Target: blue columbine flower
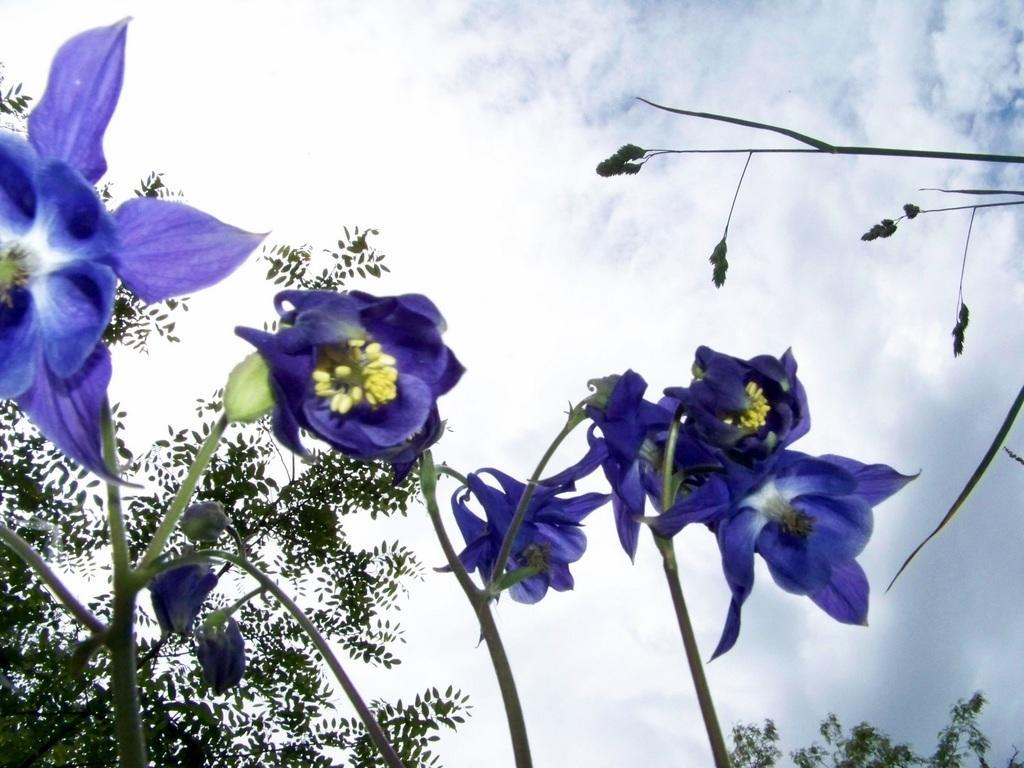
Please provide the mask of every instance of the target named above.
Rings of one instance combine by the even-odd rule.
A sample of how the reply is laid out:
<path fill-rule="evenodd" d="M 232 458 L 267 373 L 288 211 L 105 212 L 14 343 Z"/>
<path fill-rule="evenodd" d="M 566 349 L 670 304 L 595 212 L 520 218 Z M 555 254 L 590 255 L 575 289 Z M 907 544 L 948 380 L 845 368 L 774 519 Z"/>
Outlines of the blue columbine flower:
<path fill-rule="evenodd" d="M 54 59 L 45 93 L 28 120 L 28 142 L 13 134 L 0 133 L 0 399 L 16 399 L 41 432 L 71 458 L 99 474 L 107 475 L 100 451 L 99 416 L 110 375 L 109 354 L 99 340 L 112 315 L 117 278 L 147 303 L 206 288 L 226 276 L 257 246 L 263 236 L 242 232 L 184 204 L 149 198 L 128 201 L 111 214 L 105 210 L 93 187 L 107 169 L 101 141 L 121 90 L 127 19 L 111 26 L 87 31 L 64 43 Z"/>
<path fill-rule="evenodd" d="M 443 429 L 435 401 L 457 383 L 464 369 L 441 339 L 446 324 L 433 303 L 424 296 L 410 294 L 393 297 L 376 297 L 362 292 L 284 291 L 276 296 L 276 307 L 282 319 L 276 334 L 240 327 L 235 332 L 255 346 L 268 365 L 275 402 L 273 417 L 274 435 L 293 451 L 306 453 L 298 435 L 301 427 L 347 455 L 366 460 L 382 459 L 392 462 L 400 481 L 422 451 L 438 439 Z"/>
<path fill-rule="evenodd" d="M 509 572 L 533 566 L 538 572 L 509 587 L 510 596 L 520 603 L 535 603 L 544 597 L 549 587 L 559 591 L 571 590 L 575 584 L 568 566 L 582 557 L 586 547 L 586 538 L 580 527 L 582 519 L 608 500 L 607 494 L 589 493 L 570 498 L 561 498 L 559 494 L 574 490 L 573 483 L 564 480 L 557 484 L 539 484 L 531 497 L 524 520 L 513 544 L 507 566 Z M 479 570 L 485 582 L 490 579 L 498 554 L 526 485 L 497 470 L 483 469 L 468 476 L 468 488 L 455 493 L 452 498 L 453 513 L 467 546 L 459 557 L 467 571 Z M 486 521 L 479 518 L 470 511 L 466 503 L 471 493 L 484 509 Z M 501 488 L 496 489 L 481 478 L 485 474 L 492 476 Z"/>
<path fill-rule="evenodd" d="M 763 354 L 746 361 L 716 352 L 703 345 L 697 351 L 693 370 L 694 380 L 689 387 L 668 388 L 665 394 L 678 400 L 686 411 L 685 431 L 710 445 L 725 450 L 731 459 L 747 464 L 764 459 L 804 435 L 810 426 L 806 394 L 796 375 L 797 363 L 788 349 L 780 359 Z"/>
<path fill-rule="evenodd" d="M 661 496 L 662 458 L 669 429 L 676 416 L 672 402 L 667 398 L 656 404 L 643 399 L 648 385 L 643 377 L 631 370 L 593 383 L 598 389 L 586 411 L 601 435 L 598 439 L 592 426 L 588 436 L 592 452 L 603 446 L 604 451 L 601 466 L 612 490 L 611 497 L 618 535 L 623 549 L 631 558 L 635 558 L 640 524 L 638 519 L 644 514 L 646 499 L 649 495 L 657 502 Z M 674 469 L 688 475 L 697 467 L 707 468 L 720 465 L 714 454 L 688 435 L 682 434 L 677 441 Z"/>
<path fill-rule="evenodd" d="M 191 631 L 193 623 L 207 597 L 217 584 L 218 578 L 209 566 L 195 564 L 176 567 L 163 572 L 152 579 L 149 585 L 153 608 L 160 627 L 164 634 L 176 633 L 182 635 L 188 635 Z"/>
<path fill-rule="evenodd" d="M 203 624 L 197 634 L 197 655 L 205 680 L 213 689 L 215 694 L 222 694 L 239 683 L 244 675 L 246 664 L 244 639 L 234 618 L 214 615 Z"/>
<path fill-rule="evenodd" d="M 775 582 L 788 592 L 808 596 L 838 622 L 866 624 L 869 588 L 865 574 L 855 560 L 866 544 L 874 527 L 872 509 L 913 479 L 881 464 L 866 465 L 848 458 L 829 455 L 815 458 L 789 450 L 778 453 L 768 470 L 758 472 L 733 464 L 725 476 L 714 476 L 660 517 L 647 519 L 659 534 L 672 536 L 689 522 L 705 522 L 716 530 L 724 572 L 733 596 L 724 629 L 714 657 L 731 649 L 739 634 L 741 607 L 753 588 L 755 551 L 763 557 Z"/>

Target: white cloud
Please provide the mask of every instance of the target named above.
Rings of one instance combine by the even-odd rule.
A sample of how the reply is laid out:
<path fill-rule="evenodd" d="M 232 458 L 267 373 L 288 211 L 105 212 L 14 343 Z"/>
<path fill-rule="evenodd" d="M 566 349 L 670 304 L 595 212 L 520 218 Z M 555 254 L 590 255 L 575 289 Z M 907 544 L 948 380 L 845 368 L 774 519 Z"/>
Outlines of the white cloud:
<path fill-rule="evenodd" d="M 795 348 L 815 423 L 803 449 L 890 463 L 923 476 L 878 512 L 875 538 L 863 559 L 875 589 L 871 629 L 834 625 L 807 600 L 780 592 L 762 568 L 737 648 L 708 668 L 722 723 L 775 718 L 788 748 L 810 741 L 828 710 L 852 724 L 863 718 L 926 749 L 954 700 L 982 687 L 992 702 L 987 724 L 996 747 L 1007 749 L 1023 716 L 1013 664 L 1024 636 L 1015 606 L 1021 577 L 1014 521 L 1022 476 L 998 465 L 957 523 L 928 547 L 890 596 L 881 591 L 903 557 L 939 519 L 986 448 L 1022 378 L 1020 225 L 1013 213 L 978 212 L 964 288 L 973 315 L 965 357 L 954 362 L 949 341 L 968 214 L 933 214 L 903 224 L 892 239 L 861 244 L 860 233 L 910 200 L 929 207 L 962 204 L 918 186 L 1021 185 L 1019 172 L 976 166 L 849 157 L 759 156 L 753 159 L 730 226 L 728 284 L 715 292 L 706 260 L 721 234 L 743 156 L 688 156 L 652 162 L 637 178 L 600 180 L 592 168 L 624 142 L 666 147 L 791 146 L 784 138 L 663 114 L 632 101 L 633 96 L 784 125 L 839 143 L 1011 152 L 1017 128 L 1021 20 L 1000 3 L 762 7 L 718 4 L 446 4 L 433 11 L 418 3 L 120 3 L 5 5 L 0 44 L 9 74 L 40 94 L 51 50 L 76 31 L 132 13 L 126 85 L 107 141 L 112 177 L 123 192 L 151 169 L 165 170 L 193 203 L 243 227 L 274 230 L 274 241 L 330 243 L 342 224 L 380 227 L 394 276 L 370 290 L 427 292 L 441 307 L 468 375 L 441 404 L 452 425 L 440 454 L 464 471 L 491 464 L 524 475 L 559 426 L 566 401 L 584 395 L 586 379 L 633 366 L 657 389 L 684 381 L 698 343 L 746 356 Z M 597 513 L 589 523 L 590 553 L 574 568 L 578 589 L 530 608 L 503 601 L 498 615 L 523 693 L 538 765 L 705 764 L 706 749 L 655 556 L 647 550 L 632 569 L 617 549 L 609 514 Z M 431 573 L 403 613 L 409 641 L 399 672 L 356 671 L 367 696 L 400 694 L 449 679 L 473 694 L 474 718 L 442 745 L 449 766 L 510 763 L 502 712 L 484 652 L 454 582 Z M 269 292 L 253 270 L 197 299 L 178 349 L 159 348 L 144 362 L 119 359 L 114 391 L 135 415 L 153 410 L 181 421 L 245 350 L 230 329 L 270 318 Z M 711 537 L 689 530 L 679 543 L 698 638 L 707 655 L 717 641 L 728 599 Z M 425 523 L 411 518 L 357 529 L 368 540 L 400 534 L 432 565 L 441 558 Z M 154 381 L 170 382 L 174 390 L 153 394 Z"/>

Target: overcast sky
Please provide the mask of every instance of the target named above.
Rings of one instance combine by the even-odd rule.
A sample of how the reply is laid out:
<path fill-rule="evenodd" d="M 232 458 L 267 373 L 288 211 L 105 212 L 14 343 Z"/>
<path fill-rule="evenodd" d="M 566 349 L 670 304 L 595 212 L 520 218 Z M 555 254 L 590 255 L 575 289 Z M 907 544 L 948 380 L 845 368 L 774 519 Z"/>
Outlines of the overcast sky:
<path fill-rule="evenodd" d="M 448 342 L 469 370 L 440 406 L 452 429 L 434 453 L 465 472 L 488 465 L 525 477 L 561 424 L 565 404 L 586 394 L 585 380 L 633 367 L 658 390 L 687 383 L 694 349 L 701 344 L 744 357 L 793 349 L 811 402 L 812 430 L 795 448 L 887 463 L 921 478 L 877 510 L 875 535 L 861 559 L 874 586 L 869 629 L 838 625 L 807 600 L 780 591 L 760 563 L 737 647 L 707 668 L 722 723 L 775 719 L 787 749 L 808 743 L 830 710 L 849 726 L 865 720 L 927 751 L 954 701 L 980 689 L 991 699 L 983 721 L 998 763 L 1024 742 L 1022 496 L 1024 469 L 1002 455 L 956 522 L 927 548 L 888 596 L 882 590 L 906 555 L 941 518 L 988 446 L 1024 377 L 1024 262 L 1017 209 L 978 212 L 963 291 L 972 312 L 965 356 L 953 360 L 950 337 L 969 211 L 922 216 L 887 240 L 862 244 L 859 234 L 909 201 L 929 208 L 969 202 L 918 187 L 1022 187 L 1019 170 L 976 164 L 799 155 L 754 156 L 730 226 L 728 283 L 716 291 L 707 259 L 720 236 L 744 156 L 690 156 L 651 162 L 637 178 L 599 179 L 593 166 L 625 142 L 664 148 L 793 146 L 782 137 L 659 113 L 633 98 L 784 125 L 833 143 L 1007 153 L 1022 152 L 1024 7 L 1006 2 L 692 3 L 144 2 L 0 0 L 0 56 L 11 78 L 39 96 L 53 52 L 71 34 L 131 15 L 124 91 L 106 138 L 109 178 L 122 196 L 154 168 L 200 208 L 279 242 L 330 245 L 345 224 L 377 228 L 393 274 L 364 287 L 379 293 L 422 292 L 433 298 L 449 321 Z M 537 766 L 700 766 L 710 760 L 657 557 L 646 536 L 634 567 L 619 550 L 609 508 L 588 519 L 589 553 L 573 568 L 578 588 L 529 607 L 502 600 L 497 615 L 519 681 Z M 449 768 L 512 764 L 504 718 L 485 651 L 453 578 L 429 573 L 403 608 L 403 666 L 385 674 L 351 665 L 365 696 L 410 697 L 426 686 L 453 682 L 473 696 L 473 717 L 440 747 Z M 232 329 L 271 318 L 270 295 L 255 266 L 194 299 L 177 347 L 155 344 L 150 360 L 118 355 L 112 392 L 138 420 L 131 438 L 140 446 L 163 430 L 161 418 L 180 424 L 247 350 Z M 729 599 L 713 537 L 701 528 L 684 532 L 677 543 L 687 597 L 705 658 L 717 642 Z M 423 512 L 401 521 L 353 524 L 349 535 L 366 542 L 399 536 L 430 566 L 442 562 Z M 555 460 L 564 466 L 581 450 L 582 435 Z M 1024 432 L 1017 429 L 1008 444 L 1024 453 Z"/>

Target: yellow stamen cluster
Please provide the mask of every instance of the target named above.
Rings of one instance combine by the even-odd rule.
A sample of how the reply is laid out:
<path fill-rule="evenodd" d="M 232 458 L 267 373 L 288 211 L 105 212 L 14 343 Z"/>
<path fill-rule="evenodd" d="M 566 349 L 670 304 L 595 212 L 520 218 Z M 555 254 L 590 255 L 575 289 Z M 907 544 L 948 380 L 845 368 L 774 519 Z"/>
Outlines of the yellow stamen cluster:
<path fill-rule="evenodd" d="M 322 349 L 318 363 L 312 374 L 315 394 L 329 400 L 330 410 L 342 415 L 348 413 L 354 406 L 364 401 L 372 408 L 376 408 L 397 398 L 397 384 L 398 374 L 395 357 L 385 353 L 378 342 L 367 343 L 365 339 L 350 339 L 347 344 Z"/>
<path fill-rule="evenodd" d="M 780 524 L 785 533 L 798 538 L 807 538 L 814 531 L 815 519 L 806 513 L 794 507 L 791 503 L 773 484 L 768 484 L 747 500 L 755 509 L 759 509 L 765 517 Z"/>
<path fill-rule="evenodd" d="M 9 306 L 13 306 L 12 289 L 26 286 L 29 279 L 28 272 L 23 265 L 27 255 L 19 245 L 11 244 L 7 246 L 0 246 L 0 303 Z"/>
<path fill-rule="evenodd" d="M 758 429 L 767 423 L 767 415 L 772 410 L 762 388 L 753 382 L 748 382 L 745 387 L 745 391 L 748 397 L 748 404 L 746 409 L 733 415 L 729 415 L 723 418 L 724 422 L 731 425 L 737 423 L 742 428 L 754 430 Z"/>
<path fill-rule="evenodd" d="M 814 527 L 815 519 L 804 513 L 789 506 L 782 517 L 781 522 L 782 527 L 785 532 L 797 538 L 807 538 L 812 532 Z"/>

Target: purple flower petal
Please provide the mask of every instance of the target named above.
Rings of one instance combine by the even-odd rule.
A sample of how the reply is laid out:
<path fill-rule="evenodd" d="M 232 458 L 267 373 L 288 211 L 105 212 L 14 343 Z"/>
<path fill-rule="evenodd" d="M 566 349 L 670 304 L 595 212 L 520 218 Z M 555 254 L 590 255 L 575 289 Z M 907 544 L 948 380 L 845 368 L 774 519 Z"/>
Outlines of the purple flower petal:
<path fill-rule="evenodd" d="M 588 493 L 568 499 L 554 499 L 552 503 L 536 507 L 532 518 L 539 523 L 546 522 L 561 526 L 578 524 L 593 511 L 606 503 L 610 499 L 610 494 L 598 493 Z"/>
<path fill-rule="evenodd" d="M 550 587 L 558 591 L 565 591 L 574 589 L 574 579 L 567 564 L 557 563 L 552 563 L 549 570 L 549 577 Z"/>
<path fill-rule="evenodd" d="M 670 537 L 676 535 L 686 524 L 710 522 L 728 510 L 730 505 L 730 495 L 728 485 L 724 479 L 717 475 L 709 478 L 699 487 L 690 493 L 677 499 L 670 509 L 654 517 L 646 519 L 654 531 L 663 536 Z M 739 514 L 745 514 L 745 510 Z"/>
<path fill-rule="evenodd" d="M 522 482 L 494 467 L 485 467 L 469 474 L 469 485 L 474 495 L 487 511 L 487 518 L 491 520 L 496 519 L 492 512 L 496 507 L 508 512 L 508 520 L 503 522 L 501 514 L 498 517 L 498 523 L 504 530 L 512 520 L 512 510 L 519 505 L 519 501 L 526 489 L 526 483 Z M 546 483 L 535 488 L 530 507 L 536 508 L 541 497 L 551 495 L 551 490 Z M 480 475 L 489 475 L 495 478 L 501 486 L 504 496 L 481 480 Z"/>
<path fill-rule="evenodd" d="M 831 579 L 826 586 L 810 595 L 811 599 L 833 618 L 841 622 L 851 624 L 866 625 L 870 589 L 865 573 L 855 561 L 849 561 L 833 564 Z"/>
<path fill-rule="evenodd" d="M 469 493 L 465 488 L 454 491 L 451 502 L 453 511 L 458 526 L 463 537 L 467 544 L 475 541 L 485 533 L 486 523 L 480 519 L 469 510 L 466 503 Z M 466 570 L 472 570 L 468 565 Z"/>
<path fill-rule="evenodd" d="M 99 340 L 111 316 L 117 279 L 108 267 L 94 262 L 80 261 L 41 280 L 32 292 L 35 305 L 34 309 L 46 363 L 55 376 L 65 378 L 75 373 L 83 364 Z"/>
<path fill-rule="evenodd" d="M 182 635 L 190 634 L 195 620 L 209 594 L 217 585 L 218 577 L 208 565 L 191 564 L 169 569 L 154 577 L 149 585 L 154 612 L 163 633 L 167 634 L 176 633 Z"/>
<path fill-rule="evenodd" d="M 14 290 L 11 295 L 10 303 L 0 302 L 0 399 L 12 399 L 21 395 L 31 385 L 39 363 L 34 353 L 38 340 L 38 333 L 29 293 L 24 290 Z"/>
<path fill-rule="evenodd" d="M 100 415 L 105 403 L 107 387 L 111 374 L 110 356 L 105 346 L 99 343 L 77 373 L 66 379 L 55 377 L 41 361 L 33 384 L 18 400 L 18 404 L 44 436 L 53 443 L 67 456 L 107 481 L 121 482 L 107 470 L 102 454 L 100 436 Z"/>
<path fill-rule="evenodd" d="M 637 518 L 643 514 L 643 508 L 638 513 L 630 507 L 620 495 L 612 493 L 612 505 L 617 534 L 623 549 L 634 563 L 638 544 L 640 524 Z"/>
<path fill-rule="evenodd" d="M 489 539 L 482 537 L 470 541 L 458 557 L 466 571 L 471 573 L 478 568 L 482 568 L 484 573 L 489 575 L 495 554 L 492 550 Z M 450 571 L 451 567 L 445 566 L 444 571 Z"/>
<path fill-rule="evenodd" d="M 783 589 L 795 594 L 808 595 L 822 588 L 828 583 L 831 573 L 830 561 L 826 555 L 810 545 L 808 539 L 795 536 L 785 532 L 780 524 L 771 521 L 764 528 L 757 540 L 757 551 L 764 557 L 774 581 Z"/>
<path fill-rule="evenodd" d="M 711 658 L 713 660 L 730 650 L 735 644 L 738 638 L 741 626 L 741 604 L 734 599 L 732 599 L 728 610 L 725 624 L 718 644 Z"/>
<path fill-rule="evenodd" d="M 323 398 L 304 400 L 301 411 L 310 429 L 325 440 L 341 450 L 366 459 L 385 458 L 398 445 L 403 443 L 423 427 L 430 415 L 434 402 L 430 388 L 418 379 L 408 377 L 400 379 L 397 398 L 374 411 L 365 401 L 353 408 L 346 418 L 330 410 L 328 402 Z M 352 414 L 362 415 L 360 419 L 351 418 Z"/>
<path fill-rule="evenodd" d="M 33 178 L 38 159 L 30 145 L 12 136 L 0 133 L 0 238 L 24 234 L 31 228 L 37 211 L 37 195 Z"/>
<path fill-rule="evenodd" d="M 205 213 L 184 204 L 149 198 L 138 198 L 122 204 L 114 214 L 121 240 L 121 248 L 117 256 L 117 272 L 127 287 L 146 302 L 154 302 L 196 291 L 216 283 L 236 269 L 264 238 L 265 234 L 250 233 L 225 224 Z"/>
<path fill-rule="evenodd" d="M 526 578 L 509 588 L 509 593 L 513 600 L 526 604 L 533 604 L 539 601 L 546 595 L 549 585 L 549 577 L 545 574 L 539 574 Z"/>
<path fill-rule="evenodd" d="M 754 582 L 754 554 L 756 542 L 765 523 L 761 516 L 751 509 L 744 509 L 730 519 L 724 520 L 719 524 L 717 532 L 724 573 L 732 594 L 726 621 L 718 644 L 711 658 L 716 658 L 731 649 L 737 640 L 740 629 L 742 606 L 752 590 Z"/>
<path fill-rule="evenodd" d="M 833 562 L 851 560 L 861 553 L 869 540 L 873 529 L 873 516 L 871 508 L 859 497 L 852 495 L 838 498 L 827 496 L 805 496 L 794 502 L 794 506 L 813 520 L 807 545 Z"/>
<path fill-rule="evenodd" d="M 450 391 L 457 383 L 465 372 L 465 368 L 458 360 L 454 354 L 450 349 L 445 348 L 446 362 L 442 374 L 435 384 L 435 387 L 439 394 L 444 394 Z"/>
<path fill-rule="evenodd" d="M 819 458 L 823 461 L 839 466 L 854 477 L 857 483 L 855 494 L 863 499 L 871 506 L 875 506 L 888 498 L 919 475 L 903 475 L 885 464 L 877 464 L 867 465 L 845 457 L 834 455 L 827 455 Z"/>
<path fill-rule="evenodd" d="M 45 226 L 47 245 L 61 263 L 47 269 L 55 269 L 69 261 L 87 260 L 110 264 L 117 242 L 117 236 L 113 220 L 101 203 L 92 187 L 84 181 L 78 173 L 61 161 L 49 160 L 38 170 L 36 180 L 39 197 L 39 217 Z"/>
<path fill-rule="evenodd" d="M 852 476 L 842 468 L 831 463 L 807 457 L 800 459 L 778 471 L 773 479 L 776 488 L 789 500 L 807 494 L 824 495 L 845 495 L 853 492 L 856 482 Z"/>
<path fill-rule="evenodd" d="M 570 563 L 579 560 L 585 552 L 587 543 L 585 534 L 580 528 L 564 525 L 559 525 L 537 522 L 535 526 L 535 536 L 530 538 L 535 542 L 548 545 L 548 550 L 552 561 L 560 561 L 564 563 Z"/>
<path fill-rule="evenodd" d="M 717 536 L 722 558 L 723 571 L 734 598 L 742 605 L 752 589 L 754 581 L 754 556 L 756 543 L 765 525 L 764 519 L 753 510 L 744 509 L 733 517 L 720 523 L 717 530 Z"/>
<path fill-rule="evenodd" d="M 291 450 L 305 456 L 308 452 L 302 445 L 299 431 L 300 427 L 294 415 L 301 408 L 301 396 L 307 385 L 313 366 L 309 353 L 294 355 L 282 351 L 275 335 L 253 329 L 236 327 L 235 331 L 237 335 L 255 346 L 270 368 L 272 389 L 277 406 L 274 411 L 272 423 L 275 437 Z"/>
<path fill-rule="evenodd" d="M 54 58 L 45 92 L 28 120 L 30 142 L 41 155 L 63 161 L 75 168 L 91 184 L 102 178 L 107 166 L 102 147 L 103 136 L 119 97 L 123 76 L 124 50 L 128 18 L 108 27 L 93 29 L 73 37 L 61 47 Z"/>
<path fill-rule="evenodd" d="M 545 478 L 541 481 L 544 485 L 566 487 L 573 485 L 579 480 L 594 471 L 607 456 L 607 448 L 602 440 L 590 439 L 588 452 L 576 463 L 556 474 Z"/>
<path fill-rule="evenodd" d="M 236 620 L 229 616 L 223 625 L 216 627 L 202 627 L 198 633 L 196 650 L 204 678 L 216 694 L 222 694 L 239 683 L 244 675 L 246 664 L 244 639 Z"/>

